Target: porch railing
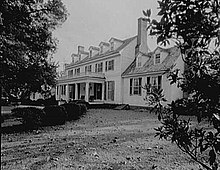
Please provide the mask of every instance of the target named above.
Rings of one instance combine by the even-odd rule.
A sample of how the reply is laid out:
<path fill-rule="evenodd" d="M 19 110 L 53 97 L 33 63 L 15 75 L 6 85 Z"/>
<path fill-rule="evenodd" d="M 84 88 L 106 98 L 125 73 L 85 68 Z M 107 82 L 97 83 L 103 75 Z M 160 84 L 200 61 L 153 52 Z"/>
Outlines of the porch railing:
<path fill-rule="evenodd" d="M 104 73 L 92 72 L 81 72 L 83 73 L 79 73 L 72 75 L 67 75 L 59 77 L 58 79 L 61 80 L 73 78 L 79 78 L 88 76 L 91 77 L 104 78 L 105 76 L 105 74 Z"/>

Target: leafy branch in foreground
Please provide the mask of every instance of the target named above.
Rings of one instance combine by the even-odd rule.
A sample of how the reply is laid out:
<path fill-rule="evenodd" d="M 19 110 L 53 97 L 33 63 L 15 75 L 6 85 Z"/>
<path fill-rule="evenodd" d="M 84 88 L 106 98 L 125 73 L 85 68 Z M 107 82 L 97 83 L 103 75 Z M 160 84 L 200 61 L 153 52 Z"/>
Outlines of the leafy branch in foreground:
<path fill-rule="evenodd" d="M 158 115 L 158 118 L 162 123 L 161 127 L 156 128 L 156 136 L 170 141 L 176 144 L 183 152 L 187 153 L 190 157 L 204 168 L 210 170 L 217 170 L 218 166 L 220 150 L 220 64 L 220 5 L 218 0 L 210 0 L 204 1 L 200 0 L 196 1 L 192 0 L 179 1 L 173 0 L 158 0 L 160 10 L 158 14 L 161 18 L 160 21 L 150 20 L 150 12 L 144 14 L 150 22 L 148 29 L 150 29 L 150 34 L 157 36 L 157 43 L 164 45 L 169 45 L 172 41 L 180 49 L 182 58 L 185 64 L 185 69 L 181 76 L 177 69 L 170 73 L 168 78 L 171 84 L 177 83 L 177 87 L 181 88 L 183 92 L 188 93 L 187 97 L 173 101 L 167 105 L 163 104 L 164 100 L 162 96 L 162 91 L 152 90 L 151 94 L 147 94 L 147 98 Z M 195 116 L 197 120 L 192 121 Z M 208 127 L 209 123 L 212 127 Z"/>

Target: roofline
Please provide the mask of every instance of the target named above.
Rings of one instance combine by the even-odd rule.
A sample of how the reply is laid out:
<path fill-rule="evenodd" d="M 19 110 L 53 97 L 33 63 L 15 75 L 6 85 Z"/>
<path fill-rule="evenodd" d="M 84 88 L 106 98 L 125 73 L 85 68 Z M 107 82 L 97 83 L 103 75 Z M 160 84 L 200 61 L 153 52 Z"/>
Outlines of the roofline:
<path fill-rule="evenodd" d="M 74 65 L 69 65 L 65 67 L 67 68 L 76 67 L 84 65 L 90 63 L 94 62 L 108 58 L 118 56 L 116 55 L 120 55 L 119 51 L 116 51 L 116 52 L 105 55 L 99 58 L 97 58 L 93 60 L 86 61 L 78 64 L 79 63 L 74 63 Z"/>
<path fill-rule="evenodd" d="M 77 63 L 73 63 L 73 65 L 71 65 L 71 63 L 67 65 L 66 69 L 67 68 L 69 68 L 83 65 L 89 63 L 93 62 L 97 60 L 99 61 L 101 59 L 102 61 L 103 57 L 106 57 L 110 55 L 120 55 L 120 51 L 122 51 L 125 47 L 126 49 L 126 46 L 134 40 L 137 36 L 133 36 L 133 37 L 128 38 L 124 40 L 123 39 L 123 44 L 121 46 L 125 43 L 126 43 L 127 40 L 129 40 L 131 41 L 124 46 L 124 47 L 117 51 L 117 50 L 112 52 L 108 54 L 104 54 L 106 53 L 99 55 L 102 56 L 93 60 L 85 61 L 78 64 Z M 112 57 L 114 56 L 109 56 Z"/>
<path fill-rule="evenodd" d="M 125 75 L 122 75 L 122 78 L 125 78 L 137 76 L 143 76 L 155 74 L 163 74 L 169 70 L 168 68 L 167 70 L 155 71 L 147 72 L 137 73 Z"/>

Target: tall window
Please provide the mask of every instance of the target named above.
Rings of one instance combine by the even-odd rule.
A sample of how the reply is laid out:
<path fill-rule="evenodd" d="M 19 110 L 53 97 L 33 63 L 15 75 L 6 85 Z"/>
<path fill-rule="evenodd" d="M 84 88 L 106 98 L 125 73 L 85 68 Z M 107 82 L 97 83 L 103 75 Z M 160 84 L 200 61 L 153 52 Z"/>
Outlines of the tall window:
<path fill-rule="evenodd" d="M 156 54 L 155 57 L 155 64 L 159 64 L 160 62 L 160 54 Z"/>
<path fill-rule="evenodd" d="M 113 101 L 114 101 L 114 96 L 115 82 L 113 81 L 108 81 L 107 84 L 107 99 Z"/>
<path fill-rule="evenodd" d="M 73 76 L 73 70 L 69 70 L 68 72 L 68 76 Z"/>
<path fill-rule="evenodd" d="M 80 73 L 80 68 L 76 68 L 78 69 L 75 69 L 75 75 L 79 75 Z"/>
<path fill-rule="evenodd" d="M 130 95 L 141 95 L 142 82 L 142 78 L 134 78 L 130 79 Z"/>
<path fill-rule="evenodd" d="M 66 95 L 66 85 L 61 85 L 61 95 Z"/>
<path fill-rule="evenodd" d="M 85 73 L 90 72 L 91 72 L 92 66 L 93 65 L 88 65 L 90 66 L 85 66 Z"/>
<path fill-rule="evenodd" d="M 101 62 L 102 63 L 95 64 L 95 72 L 103 72 L 103 63 Z"/>
<path fill-rule="evenodd" d="M 156 76 L 152 77 L 147 77 L 147 84 L 149 88 L 148 87 L 147 92 L 151 92 L 151 91 L 153 88 L 160 89 L 162 88 L 162 76 Z"/>
<path fill-rule="evenodd" d="M 105 71 L 114 70 L 114 60 L 109 60 L 111 61 L 106 61 L 105 64 Z"/>

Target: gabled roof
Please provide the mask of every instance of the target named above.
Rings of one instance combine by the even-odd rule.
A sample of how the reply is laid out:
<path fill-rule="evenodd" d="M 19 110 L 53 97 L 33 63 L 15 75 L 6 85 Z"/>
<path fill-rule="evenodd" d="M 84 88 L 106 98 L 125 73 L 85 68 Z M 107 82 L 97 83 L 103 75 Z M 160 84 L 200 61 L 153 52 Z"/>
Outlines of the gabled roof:
<path fill-rule="evenodd" d="M 117 53 L 119 52 L 127 46 L 130 42 L 134 40 L 137 36 L 136 36 L 123 40 L 123 44 L 116 49 L 112 51 L 110 50 L 107 51 L 101 54 L 96 54 L 96 55 L 92 57 L 88 57 L 90 56 L 84 58 L 84 59 L 68 65 L 67 67 L 70 66 L 72 66 L 80 64 L 85 62 L 92 61 L 92 60 L 102 58 L 104 56 L 105 56 Z"/>
<path fill-rule="evenodd" d="M 152 52 L 150 52 L 147 54 L 145 55 L 149 56 L 149 60 L 141 67 L 136 67 L 136 57 L 135 59 L 126 70 L 122 74 L 123 77 L 130 76 L 138 74 L 144 74 L 142 73 L 149 74 L 156 72 L 166 71 L 173 67 L 175 64 L 175 62 L 180 55 L 180 52 L 178 48 L 177 47 L 173 47 L 171 48 L 165 49 L 158 47 Z M 154 56 L 155 52 L 159 49 L 160 50 L 168 53 L 167 57 L 161 62 L 163 63 L 158 64 L 154 64 Z"/>

